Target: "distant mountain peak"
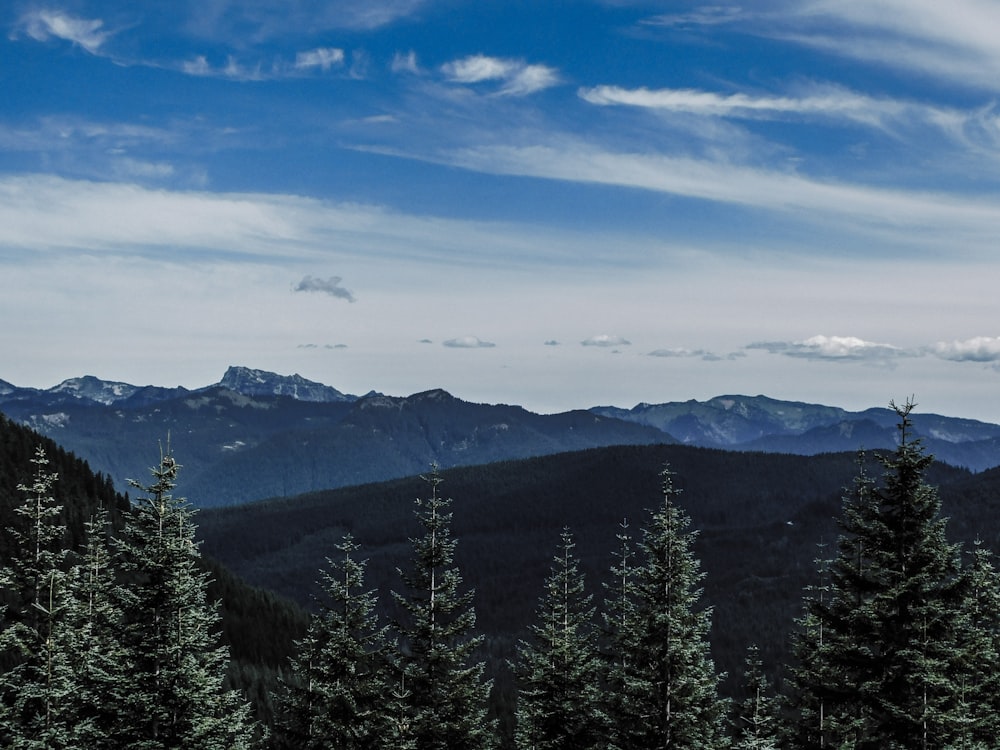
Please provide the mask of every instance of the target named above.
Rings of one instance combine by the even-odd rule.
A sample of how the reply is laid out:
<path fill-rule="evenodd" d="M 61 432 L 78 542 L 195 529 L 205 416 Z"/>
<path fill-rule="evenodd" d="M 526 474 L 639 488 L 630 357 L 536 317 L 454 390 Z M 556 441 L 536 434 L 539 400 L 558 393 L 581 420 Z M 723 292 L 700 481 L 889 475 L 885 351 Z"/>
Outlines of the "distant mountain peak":
<path fill-rule="evenodd" d="M 451 394 L 445 390 L 438 388 L 412 394 L 406 400 L 410 402 L 448 402 L 458 400 Z"/>
<path fill-rule="evenodd" d="M 63 381 L 49 390 L 53 393 L 70 395 L 74 397 L 107 405 L 127 399 L 140 389 L 136 386 L 121 382 L 104 381 L 94 376 L 87 375 L 81 377 L 71 378 Z"/>
<path fill-rule="evenodd" d="M 290 376 L 284 376 L 272 372 L 240 366 L 229 366 L 222 379 L 217 385 L 245 396 L 261 396 L 270 395 L 287 396 L 300 401 L 327 403 L 358 400 L 355 396 L 345 394 L 332 387 L 307 379 L 296 373 Z"/>

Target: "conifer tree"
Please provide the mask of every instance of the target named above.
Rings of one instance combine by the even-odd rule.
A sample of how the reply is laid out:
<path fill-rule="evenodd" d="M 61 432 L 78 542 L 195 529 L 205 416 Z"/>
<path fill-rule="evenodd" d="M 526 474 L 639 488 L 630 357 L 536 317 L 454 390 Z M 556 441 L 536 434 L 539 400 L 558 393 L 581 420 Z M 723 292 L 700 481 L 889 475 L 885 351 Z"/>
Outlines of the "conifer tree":
<path fill-rule="evenodd" d="M 473 663 L 473 654 L 483 637 L 471 635 L 476 621 L 471 590 L 461 593 L 462 578 L 453 558 L 457 542 L 450 534 L 451 500 L 439 496 L 439 486 L 443 480 L 435 466 L 430 477 L 424 477 L 430 487 L 430 498 L 417 500 L 417 517 L 424 530 L 423 537 L 411 539 L 415 555 L 409 572 L 401 572 L 405 593 L 392 592 L 404 616 L 396 623 L 399 640 L 399 665 L 402 675 L 400 683 L 407 715 L 400 719 L 417 750 L 476 750 L 492 747 L 494 740 L 493 722 L 487 720 L 487 706 L 490 684 L 483 680 L 484 663 Z"/>
<path fill-rule="evenodd" d="M 77 645 L 72 661 L 77 683 L 72 698 L 75 735 L 80 747 L 113 750 L 128 740 L 120 710 L 127 700 L 122 688 L 128 684 L 130 671 L 127 653 L 120 641 L 122 614 L 118 604 L 121 600 L 122 594 L 109 544 L 110 524 L 108 511 L 102 508 L 85 524 L 86 545 L 83 555 L 71 571 L 71 588 L 74 604 L 69 624 L 73 629 Z"/>
<path fill-rule="evenodd" d="M 284 716 L 280 722 L 283 746 L 304 750 L 335 748 L 342 750 L 375 750 L 391 746 L 392 716 L 385 699 L 389 689 L 386 671 L 386 628 L 378 625 L 376 613 L 376 592 L 363 590 L 366 562 L 353 558 L 359 547 L 347 534 L 337 548 L 341 554 L 336 558 L 327 558 L 328 568 L 320 572 L 324 598 L 320 601 L 321 611 L 313 616 L 306 637 L 297 644 L 297 654 L 292 660 L 292 674 L 286 688 Z"/>
<path fill-rule="evenodd" d="M 123 690 L 120 730 L 127 746 L 134 750 L 238 750 L 252 745 L 253 730 L 249 717 L 249 706 L 234 692 L 222 690 L 229 650 L 218 645 L 219 605 L 207 603 L 208 575 L 199 569 L 191 507 L 172 495 L 179 467 L 168 451 L 151 471 L 155 482 L 146 486 L 132 480 L 131 485 L 143 493 L 135 501 L 115 546 L 126 588 L 120 589 L 123 621 L 120 637 L 130 669 Z"/>
<path fill-rule="evenodd" d="M 609 690 L 614 697 L 609 706 L 612 723 L 612 739 L 608 746 L 624 750 L 683 747 L 692 750 L 719 748 L 724 743 L 726 704 L 718 696 L 719 677 L 709 652 L 710 609 L 698 609 L 703 576 L 692 550 L 694 533 L 685 531 L 691 521 L 676 505 L 671 470 L 663 470 L 663 504 L 653 512 L 638 547 L 636 565 L 623 571 L 623 589 L 618 610 L 613 616 L 619 618 L 619 625 L 613 636 L 610 655 Z"/>
<path fill-rule="evenodd" d="M 532 640 L 520 642 L 518 649 L 517 747 L 531 750 L 596 749 L 606 747 L 606 722 L 601 705 L 601 665 L 593 619 L 592 596 L 586 594 L 584 577 L 574 553 L 575 543 L 568 528 L 561 533 L 561 542 L 537 610 L 537 622 L 531 626 Z"/>
<path fill-rule="evenodd" d="M 830 568 L 830 595 L 824 602 L 810 602 L 810 616 L 823 633 L 823 647 L 814 650 L 811 668 L 800 672 L 793 701 L 805 706 L 821 703 L 824 710 L 822 743 L 792 739 L 791 747 L 918 750 L 951 746 L 964 722 L 955 677 L 960 668 L 960 631 L 965 587 L 958 546 L 946 542 L 937 492 L 923 481 L 930 458 L 912 435 L 911 401 L 902 406 L 894 407 L 900 419 L 899 445 L 893 455 L 880 459 L 884 468 L 883 486 L 874 488 L 863 474 L 845 505 L 838 553 Z"/>
<path fill-rule="evenodd" d="M 736 731 L 736 743 L 733 750 L 775 750 L 778 746 L 778 730 L 775 713 L 776 707 L 763 671 L 759 648 L 755 645 L 751 645 L 747 652 L 744 689 L 746 693 L 744 700 L 739 704 L 734 724 Z"/>
<path fill-rule="evenodd" d="M 0 659 L 4 667 L 0 679 L 0 745 L 12 748 L 69 748 L 75 745 L 70 698 L 76 690 L 71 662 L 75 647 L 72 630 L 66 624 L 71 608 L 66 568 L 66 552 L 63 545 L 66 530 L 60 519 L 63 507 L 51 496 L 58 474 L 46 471 L 49 461 L 43 448 L 38 446 L 31 461 L 36 467 L 31 485 L 19 484 L 17 489 L 25 495 L 24 502 L 15 509 L 16 523 L 8 529 L 19 553 L 0 573 L 6 601 L 0 632 Z"/>
<path fill-rule="evenodd" d="M 968 588 L 963 607 L 959 639 L 959 653 L 961 658 L 955 679 L 961 718 L 960 729 L 954 741 L 955 750 L 982 750 L 993 747 L 1000 736 L 1000 580 L 992 561 L 992 554 L 978 540 L 974 549 L 972 562 L 967 571 Z"/>

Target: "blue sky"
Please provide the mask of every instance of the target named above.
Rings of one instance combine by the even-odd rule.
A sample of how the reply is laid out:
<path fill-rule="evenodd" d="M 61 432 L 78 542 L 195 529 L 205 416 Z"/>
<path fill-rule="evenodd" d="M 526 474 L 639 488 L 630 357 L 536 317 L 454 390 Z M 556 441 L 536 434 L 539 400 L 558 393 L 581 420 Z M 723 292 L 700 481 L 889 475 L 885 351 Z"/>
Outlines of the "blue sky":
<path fill-rule="evenodd" d="M 545 412 L 603 404 L 625 405 L 744 393 L 862 408 L 914 396 L 921 410 L 1000 422 L 1000 108 L 1000 5 L 987 0 L 776 0 L 737 5 L 609 0 L 588 2 L 397 0 L 179 0 L 170 3 L 13 1 L 0 10 L 0 346 L 0 380 L 42 388 L 83 373 L 140 384 L 201 386 L 217 381 L 230 363 L 302 375 L 357 394 L 373 389 L 399 396 L 440 386 L 467 400 L 514 403 Z"/>

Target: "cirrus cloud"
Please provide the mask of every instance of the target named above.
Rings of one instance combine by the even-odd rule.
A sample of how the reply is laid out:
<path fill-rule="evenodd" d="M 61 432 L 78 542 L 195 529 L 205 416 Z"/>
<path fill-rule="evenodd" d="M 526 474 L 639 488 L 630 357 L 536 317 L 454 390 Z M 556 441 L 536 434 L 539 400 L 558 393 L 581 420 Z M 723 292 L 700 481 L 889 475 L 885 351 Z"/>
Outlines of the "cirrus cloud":
<path fill-rule="evenodd" d="M 320 68 L 323 72 L 327 71 L 334 66 L 341 66 L 344 62 L 345 57 L 343 49 L 333 48 L 317 48 L 312 50 L 298 52 L 296 56 L 294 67 L 299 70 L 315 68 Z"/>
<path fill-rule="evenodd" d="M 105 23 L 100 19 L 85 19 L 56 11 L 40 10 L 27 14 L 21 21 L 26 33 L 37 41 L 46 41 L 53 37 L 77 44 L 88 52 L 96 55 L 111 33 L 103 29 Z"/>
<path fill-rule="evenodd" d="M 524 61 L 492 57 L 479 54 L 445 63 L 441 68 L 445 76 L 454 83 L 471 84 L 489 81 L 501 81 L 502 85 L 498 92 L 500 95 L 523 96 L 551 87 L 559 83 L 559 76 L 556 70 L 544 65 L 524 63 Z"/>

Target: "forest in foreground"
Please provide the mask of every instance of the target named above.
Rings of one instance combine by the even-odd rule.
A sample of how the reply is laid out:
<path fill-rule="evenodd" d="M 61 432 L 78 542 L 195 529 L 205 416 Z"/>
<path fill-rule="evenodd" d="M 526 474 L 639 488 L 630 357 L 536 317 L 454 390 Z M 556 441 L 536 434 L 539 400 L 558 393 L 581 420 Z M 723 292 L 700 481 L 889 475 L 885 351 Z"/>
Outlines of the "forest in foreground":
<path fill-rule="evenodd" d="M 689 515 L 679 506 L 674 474 L 662 467 L 659 504 L 618 532 L 610 579 L 595 590 L 579 563 L 572 529 L 557 535 L 533 621 L 516 648 L 514 723 L 503 727 L 490 707 L 483 638 L 477 629 L 473 593 L 455 556 L 451 501 L 439 492 L 442 476 L 432 471 L 416 508 L 419 536 L 406 536 L 411 560 L 390 593 L 403 616 L 385 621 L 357 542 L 348 534 L 333 548 L 322 576 L 325 606 L 314 612 L 282 675 L 269 742 L 276 747 L 490 747 L 499 741 L 524 747 L 988 747 L 996 735 L 997 585 L 989 551 L 981 544 L 967 550 L 947 540 L 937 492 L 925 481 L 932 461 L 908 433 L 910 405 L 899 409 L 901 442 L 895 454 L 876 457 L 879 473 L 860 457 L 840 514 L 840 540 L 821 558 L 790 634 L 793 658 L 775 692 L 755 648 L 746 643 L 746 677 L 738 700 L 723 699 L 709 640 L 713 610 L 702 600 L 704 581 Z M 11 747 L 240 747 L 262 742 L 266 733 L 232 683 L 228 652 L 218 639 L 219 611 L 208 597 L 209 575 L 201 568 L 192 510 L 171 494 L 179 467 L 169 453 L 162 455 L 151 485 L 136 484 L 137 498 L 107 497 L 108 482 L 93 478 L 78 501 L 62 504 L 52 496 L 57 480 L 43 446 L 32 453 L 33 475 L 11 480 L 25 464 L 6 459 L 4 497 L 21 496 L 4 508 L 7 606 L 3 626 L 2 730 Z M 283 608 L 262 596 L 274 612 Z"/>

